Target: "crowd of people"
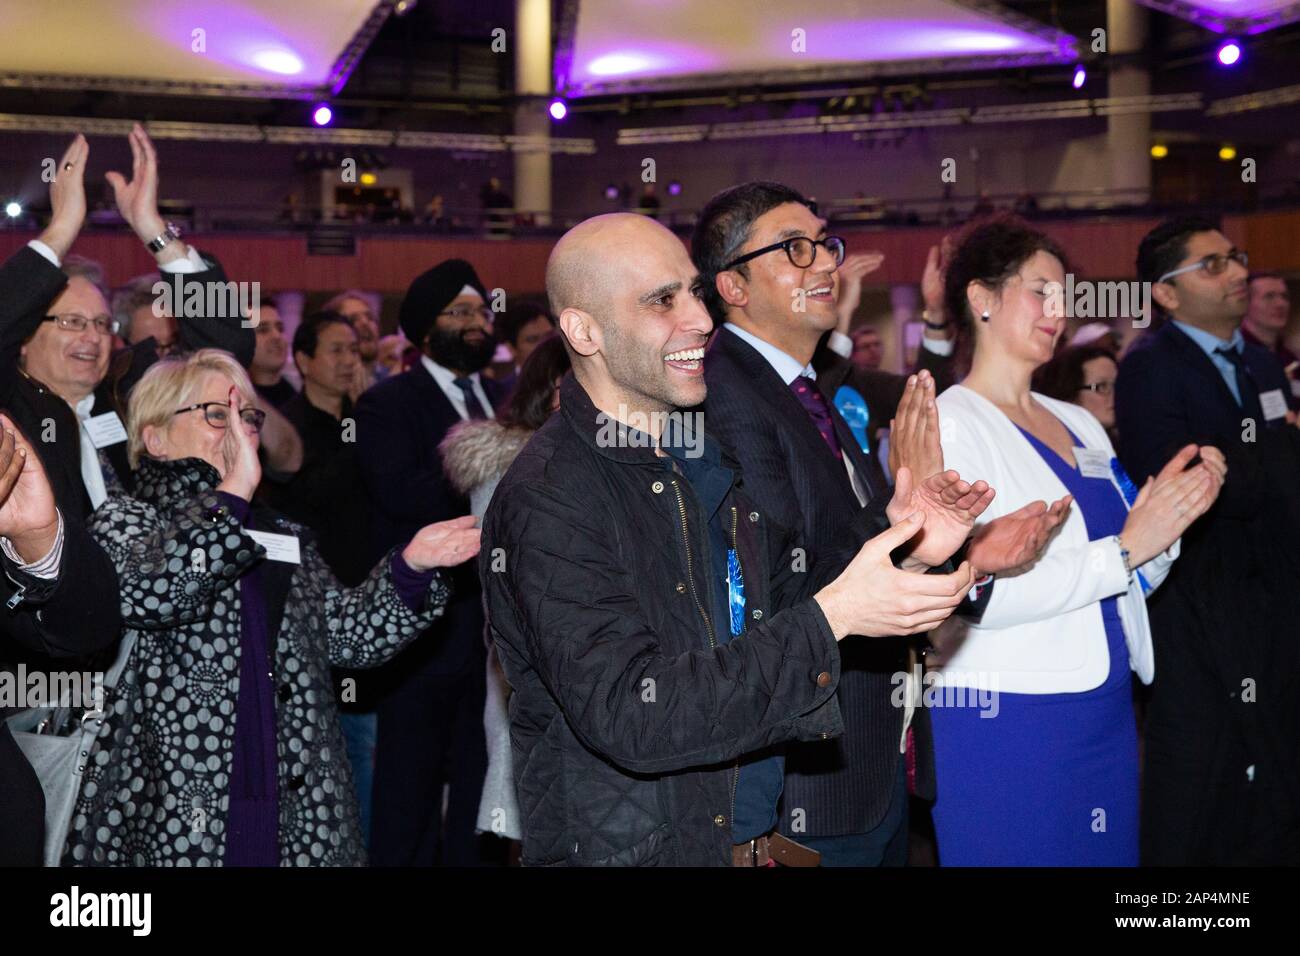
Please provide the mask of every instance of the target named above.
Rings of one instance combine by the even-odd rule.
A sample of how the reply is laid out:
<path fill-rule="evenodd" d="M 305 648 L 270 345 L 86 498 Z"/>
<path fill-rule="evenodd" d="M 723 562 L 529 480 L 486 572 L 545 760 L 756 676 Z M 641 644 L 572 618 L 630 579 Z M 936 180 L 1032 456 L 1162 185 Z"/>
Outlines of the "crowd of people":
<path fill-rule="evenodd" d="M 556 243 L 546 269 L 547 305 L 519 301 L 497 314 L 472 263 L 450 258 L 412 278 L 389 336 L 371 295 L 346 289 L 303 317 L 290 336 L 274 296 L 247 313 L 162 309 L 153 285 L 224 283 L 221 265 L 181 239 L 157 212 L 158 158 L 137 126 L 132 177 L 107 173 L 121 215 L 159 264 L 110 293 L 101 268 L 70 253 L 85 217 L 88 141 L 78 135 L 58 164 L 48 227 L 0 268 L 0 595 L 5 597 L 0 662 L 34 671 L 102 671 L 104 691 L 93 707 L 35 725 L 32 709 L 0 711 L 0 863 L 26 865 L 906 865 L 913 810 L 929 806 L 941 865 L 1225 865 L 1300 863 L 1300 643 L 1291 621 L 1300 619 L 1300 450 L 1285 281 L 1247 270 L 1247 257 L 1211 222 L 1185 216 L 1159 224 L 1136 249 L 1137 279 L 1150 285 L 1156 315 L 1149 329 L 1094 322 L 1073 332 L 1052 299 L 1069 272 L 1069 250 L 1013 215 L 981 217 L 931 251 L 920 282 L 925 332 L 912 374 L 883 372 L 880 335 L 852 324 L 879 253 L 854 253 L 796 188 L 750 181 L 712 197 L 687 246 L 649 214 L 613 213 L 579 223 Z M 34 739 L 93 730 L 69 778 L 35 759 Z"/>

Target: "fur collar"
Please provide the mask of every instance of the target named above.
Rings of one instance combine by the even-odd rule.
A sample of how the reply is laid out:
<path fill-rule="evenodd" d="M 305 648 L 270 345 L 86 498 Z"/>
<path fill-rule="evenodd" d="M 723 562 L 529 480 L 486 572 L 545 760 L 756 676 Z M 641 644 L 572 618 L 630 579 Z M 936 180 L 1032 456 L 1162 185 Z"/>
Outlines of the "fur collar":
<path fill-rule="evenodd" d="M 439 446 L 446 474 L 453 487 L 461 494 L 468 495 L 475 488 L 502 476 L 535 432 L 528 429 L 504 425 L 496 419 L 463 421 L 452 428 Z"/>

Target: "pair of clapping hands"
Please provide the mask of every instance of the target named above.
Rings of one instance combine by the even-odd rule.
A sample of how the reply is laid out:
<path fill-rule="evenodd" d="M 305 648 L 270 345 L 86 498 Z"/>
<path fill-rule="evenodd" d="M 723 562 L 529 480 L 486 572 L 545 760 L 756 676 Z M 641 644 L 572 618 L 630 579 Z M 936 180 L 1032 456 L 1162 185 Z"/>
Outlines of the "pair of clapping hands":
<path fill-rule="evenodd" d="M 944 470 L 933 376 L 924 370 L 909 378 L 895 417 L 891 422 L 889 465 L 895 477 L 895 492 L 885 511 L 892 526 L 866 543 L 837 580 L 816 595 L 837 639 L 850 634 L 877 636 L 917 633 L 932 629 L 952 614 L 978 577 L 988 574 L 1011 574 L 1034 563 L 1067 516 L 1072 501 L 1069 495 L 1050 505 L 1040 500 L 986 524 L 972 537 L 975 521 L 988 507 L 996 492 L 983 480 L 967 483 L 956 471 Z M 951 574 L 927 574 L 927 569 L 945 563 L 969 541 L 964 562 Z M 902 556 L 899 567 L 894 566 L 892 555 L 897 550 Z"/>

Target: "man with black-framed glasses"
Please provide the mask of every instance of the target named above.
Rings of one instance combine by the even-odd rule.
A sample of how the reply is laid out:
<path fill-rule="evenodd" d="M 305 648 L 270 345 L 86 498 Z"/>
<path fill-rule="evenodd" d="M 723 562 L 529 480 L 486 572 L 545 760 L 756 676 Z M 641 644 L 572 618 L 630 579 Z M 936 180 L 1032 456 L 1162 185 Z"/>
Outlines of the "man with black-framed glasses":
<path fill-rule="evenodd" d="M 1147 865 L 1224 865 L 1300 863 L 1300 687 L 1294 679 L 1300 667 L 1300 589 L 1296 585 L 1300 551 L 1300 434 L 1289 422 L 1289 384 L 1278 360 L 1266 348 L 1243 339 L 1240 326 L 1248 306 L 1247 256 L 1213 222 L 1191 216 L 1164 221 L 1143 238 L 1137 254 L 1138 280 L 1151 283 L 1151 299 L 1164 322 L 1135 343 L 1120 365 L 1115 391 L 1120 456 L 1138 486 L 1158 471 L 1173 450 L 1192 442 L 1222 449 L 1228 473 L 1215 507 L 1183 535 L 1181 557 L 1162 588 L 1149 601 L 1155 656 L 1155 677 L 1146 711 L 1141 828 L 1142 862 Z"/>
<path fill-rule="evenodd" d="M 894 473 L 908 473 L 893 498 L 865 438 L 868 410 L 861 394 L 845 384 L 851 363 L 818 344 L 837 326 L 838 269 L 845 259 L 845 241 L 828 233 L 812 202 L 779 182 L 750 182 L 713 196 L 702 212 L 690 245 L 699 274 L 698 291 L 718 329 L 705 356 L 705 424 L 740 462 L 748 495 L 775 523 L 796 531 L 809 566 L 840 545 L 840 536 L 860 514 L 867 517 L 871 536 L 879 535 L 897 521 L 899 502 L 913 500 L 907 483 L 923 501 L 934 483 L 951 476 L 976 499 L 993 494 L 985 482 L 943 471 L 936 417 L 927 442 L 906 439 L 927 433 L 919 411 L 935 395 L 927 372 L 908 385 L 897 416 L 921 427 L 899 427 Z M 737 841 L 769 827 L 817 851 L 826 866 L 904 865 L 907 861 L 908 791 L 932 798 L 932 757 L 926 713 L 913 707 L 910 688 L 918 660 L 907 637 L 884 637 L 842 648 L 844 667 L 837 693 L 845 724 L 843 738 L 793 744 L 742 765 L 753 799 L 737 802 Z M 931 537 L 909 555 L 909 570 L 944 564 L 965 541 L 972 519 L 961 501 L 951 512 L 937 507 L 926 515 Z M 977 564 L 987 572 L 1002 569 L 985 554 Z M 859 411 L 856 432 L 840 408 Z"/>

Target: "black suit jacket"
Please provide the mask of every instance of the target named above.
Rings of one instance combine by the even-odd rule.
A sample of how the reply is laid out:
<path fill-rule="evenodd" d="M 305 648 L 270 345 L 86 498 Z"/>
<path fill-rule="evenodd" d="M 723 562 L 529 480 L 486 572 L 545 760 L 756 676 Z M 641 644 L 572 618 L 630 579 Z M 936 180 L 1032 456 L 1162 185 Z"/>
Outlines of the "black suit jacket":
<path fill-rule="evenodd" d="M 45 385 L 23 373 L 19 366 L 21 346 L 37 330 L 50 304 L 59 295 L 67 281 L 63 272 L 34 250 L 24 246 L 0 267 L 0 407 L 8 408 L 41 457 L 63 513 L 85 518 L 91 507 L 81 476 L 79 425 L 71 408 Z M 243 327 L 239 318 L 216 318 L 203 314 L 178 317 L 178 336 L 184 350 L 213 347 L 231 352 L 247 368 L 255 348 L 255 331 Z M 105 379 L 96 390 L 92 415 L 114 410 L 126 421 L 126 401 L 133 386 L 158 357 L 154 338 L 114 353 Z M 219 264 L 208 258 L 209 269 L 184 276 L 181 295 L 188 299 L 192 284 L 225 283 L 225 274 Z M 125 489 L 132 484 L 124 442 L 104 449 Z M 206 294 L 194 298 L 206 303 Z"/>
<path fill-rule="evenodd" d="M 1184 534 L 1181 554 L 1164 585 L 1149 600 L 1155 651 L 1155 672 L 1145 726 L 1142 852 L 1145 864 L 1212 865 L 1300 862 L 1300 582 L 1300 432 L 1282 422 L 1243 426 L 1243 413 L 1210 358 L 1172 322 L 1146 336 L 1122 361 L 1116 388 L 1120 455 L 1136 484 L 1158 471 L 1175 451 L 1191 442 L 1219 447 L 1229 463 L 1226 481 L 1216 505 Z M 1248 343 L 1243 356 L 1261 392 L 1276 388 L 1288 395 L 1288 382 L 1274 355 Z"/>
<path fill-rule="evenodd" d="M 835 458 L 799 401 L 761 353 L 724 327 L 716 334 L 705 358 L 705 375 L 709 393 L 704 406 L 706 426 L 741 463 L 745 493 L 778 525 L 791 529 L 806 548 L 809 566 L 845 543 L 846 530 L 860 509 L 843 463 Z M 888 809 L 900 763 L 899 747 L 904 711 L 891 701 L 899 686 L 893 677 L 909 668 L 906 639 L 852 638 L 840 642 L 842 673 L 837 692 L 846 730 L 842 738 L 788 746 L 781 829 L 792 837 L 861 834 L 878 824 Z M 889 526 L 883 510 L 890 496 L 873 461 L 864 455 L 831 401 L 845 370 L 839 368 L 817 380 L 830 404 L 838 441 L 870 493 L 869 509 L 877 513 L 871 535 Z M 926 713 L 919 708 L 914 721 L 918 760 L 918 785 L 923 794 L 932 794 L 933 768 Z M 793 808 L 803 808 L 806 830 L 791 832 Z"/>
<path fill-rule="evenodd" d="M 372 563 L 393 547 L 406 543 L 419 529 L 431 523 L 470 514 L 468 499 L 455 491 L 445 477 L 438 445 L 451 427 L 461 421 L 458 412 L 422 363 L 403 373 L 379 382 L 363 393 L 356 406 L 357 448 L 362 479 L 370 502 L 371 524 L 370 559 Z M 431 673 L 450 673 L 462 669 L 484 653 L 481 591 L 472 562 L 451 571 L 453 593 L 443 620 L 434 626 L 444 636 L 438 640 L 418 640 L 385 670 L 387 679 L 392 681 L 394 670 L 404 673 L 420 667 Z M 480 376 L 483 388 L 494 407 L 501 402 L 500 387 L 485 376 Z"/>

